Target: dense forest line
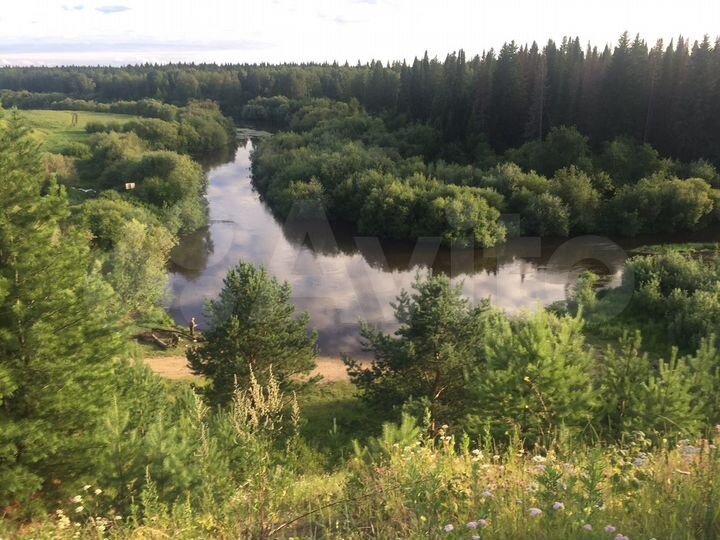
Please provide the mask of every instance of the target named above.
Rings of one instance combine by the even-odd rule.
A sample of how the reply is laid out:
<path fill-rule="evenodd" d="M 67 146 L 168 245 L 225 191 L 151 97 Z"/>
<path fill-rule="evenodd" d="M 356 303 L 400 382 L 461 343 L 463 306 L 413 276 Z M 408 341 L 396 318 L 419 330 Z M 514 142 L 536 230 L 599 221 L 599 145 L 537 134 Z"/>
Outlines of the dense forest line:
<path fill-rule="evenodd" d="M 325 212 L 330 219 L 353 223 L 360 234 L 399 239 L 441 236 L 445 242 L 488 247 L 500 244 L 509 236 L 564 236 L 597 233 L 628 237 L 650 234 L 697 230 L 717 222 L 720 212 L 720 177 L 714 165 L 704 159 L 686 163 L 664 158 L 649 144 L 640 144 L 625 136 L 615 138 L 595 152 L 586 136 L 573 127 L 553 128 L 543 140 L 530 142 L 499 155 L 486 145 L 472 166 L 451 161 L 457 154 L 443 142 L 437 130 L 425 124 L 398 125 L 367 113 L 355 101 L 348 104 L 323 99 L 295 101 L 282 97 L 252 99 L 243 110 L 244 117 L 269 119 L 286 130 L 259 142 L 253 154 L 253 182 L 272 208 L 285 220 Z"/>
<path fill-rule="evenodd" d="M 439 130 L 445 143 L 453 143 L 457 154 L 473 162 L 477 148 L 487 142 L 497 153 L 545 137 L 554 126 L 576 126 L 596 146 L 622 135 L 650 144 L 666 156 L 686 161 L 704 158 L 720 164 L 720 152 L 714 138 L 720 129 L 720 45 L 708 37 L 692 43 L 681 37 L 666 44 L 661 41 L 653 45 L 625 33 L 614 47 L 584 47 L 578 38 L 565 38 L 559 43 L 520 45 L 512 42 L 469 58 L 464 51 L 448 54 L 444 60 L 424 56 L 409 63 L 400 62 L 384 65 L 380 60 L 354 66 L 336 64 L 278 65 L 216 65 L 212 64 L 146 65 L 122 67 L 0 68 L 0 89 L 48 93 L 48 103 L 71 98 L 106 102 L 152 98 L 182 106 L 191 99 L 210 99 L 219 103 L 225 113 L 239 120 L 246 102 L 257 97 L 284 96 L 293 99 L 321 97 L 347 102 L 356 98 L 369 112 L 389 114 L 409 122 L 427 122 Z"/>

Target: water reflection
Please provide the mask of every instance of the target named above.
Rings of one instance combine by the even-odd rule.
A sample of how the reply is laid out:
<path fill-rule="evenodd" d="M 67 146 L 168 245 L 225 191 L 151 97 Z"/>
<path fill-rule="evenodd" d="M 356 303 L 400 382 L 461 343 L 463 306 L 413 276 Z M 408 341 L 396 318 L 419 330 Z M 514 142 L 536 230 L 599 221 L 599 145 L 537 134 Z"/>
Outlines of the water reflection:
<path fill-rule="evenodd" d="M 186 324 L 193 315 L 203 326 L 202 309 L 206 301 L 216 296 L 228 269 L 242 260 L 265 265 L 272 274 L 293 285 L 293 301 L 300 310 L 307 310 L 320 335 L 320 354 L 331 356 L 359 352 L 358 318 L 391 330 L 394 319 L 390 304 L 402 288 L 409 288 L 418 269 L 430 267 L 462 281 L 465 295 L 476 301 L 489 296 L 495 305 L 509 310 L 530 309 L 564 299 L 568 288 L 585 269 L 606 274 L 612 283 L 619 283 L 625 258 L 625 252 L 611 241 L 598 237 L 584 237 L 562 242 L 526 238 L 514 239 L 502 246 L 485 250 L 443 250 L 436 239 L 421 239 L 414 245 L 353 236 L 350 228 L 339 226 L 330 229 L 326 221 L 316 214 L 308 219 L 306 211 L 282 224 L 276 219 L 251 186 L 249 157 L 253 144 L 249 141 L 237 150 L 235 161 L 212 169 L 207 193 L 211 222 L 209 227 L 185 238 L 174 252 L 170 286 L 173 298 L 169 310 L 179 324 Z"/>

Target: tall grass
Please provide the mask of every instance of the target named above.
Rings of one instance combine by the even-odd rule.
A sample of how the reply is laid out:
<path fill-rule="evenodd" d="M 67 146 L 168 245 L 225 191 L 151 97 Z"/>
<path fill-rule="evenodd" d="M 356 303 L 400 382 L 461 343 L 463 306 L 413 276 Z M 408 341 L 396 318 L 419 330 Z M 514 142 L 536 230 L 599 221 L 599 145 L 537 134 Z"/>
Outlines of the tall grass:
<path fill-rule="evenodd" d="M 489 440 L 475 444 L 466 438 L 457 439 L 442 428 L 432 436 L 422 435 L 412 426 L 386 429 L 382 437 L 358 447 L 353 455 L 334 473 L 302 474 L 302 463 L 265 464 L 262 475 L 254 475 L 219 507 L 199 511 L 188 504 L 166 505 L 158 502 L 151 483 L 129 516 L 88 516 L 94 487 L 89 487 L 82 511 L 77 511 L 78 499 L 68 502 L 55 518 L 16 533 L 16 538 L 167 538 L 190 539 L 210 538 L 381 539 L 574 539 L 711 539 L 720 537 L 720 453 L 715 444 L 720 440 L 682 441 L 679 445 L 648 451 L 648 444 L 640 432 L 633 443 L 623 448 L 556 448 L 547 452 L 526 453 L 518 443 L 498 452 Z"/>

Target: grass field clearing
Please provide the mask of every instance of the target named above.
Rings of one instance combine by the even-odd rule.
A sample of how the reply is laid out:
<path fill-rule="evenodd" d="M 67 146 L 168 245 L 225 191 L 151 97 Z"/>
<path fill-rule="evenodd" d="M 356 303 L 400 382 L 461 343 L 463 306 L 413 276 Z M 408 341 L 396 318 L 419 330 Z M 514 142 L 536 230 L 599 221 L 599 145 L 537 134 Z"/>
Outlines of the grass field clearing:
<path fill-rule="evenodd" d="M 88 122 L 107 122 L 112 121 L 122 123 L 138 118 L 137 116 L 119 114 L 79 111 L 39 110 L 25 110 L 20 112 L 27 121 L 28 125 L 33 131 L 33 138 L 42 144 L 44 150 L 53 153 L 58 153 L 70 143 L 86 143 L 89 137 L 84 128 Z M 72 115 L 76 115 L 74 123 Z"/>

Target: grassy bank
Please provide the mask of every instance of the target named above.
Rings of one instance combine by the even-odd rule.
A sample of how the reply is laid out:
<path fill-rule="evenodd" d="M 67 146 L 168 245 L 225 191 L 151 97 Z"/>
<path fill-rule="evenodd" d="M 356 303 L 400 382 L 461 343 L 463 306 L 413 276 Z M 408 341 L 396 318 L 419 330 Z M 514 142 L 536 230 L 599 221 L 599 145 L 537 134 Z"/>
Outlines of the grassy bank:
<path fill-rule="evenodd" d="M 139 117 L 130 115 L 77 111 L 39 110 L 26 110 L 21 112 L 22 116 L 26 119 L 28 126 L 33 129 L 32 137 L 38 142 L 42 144 L 44 150 L 54 153 L 60 152 L 72 143 L 86 143 L 90 135 L 84 130 L 88 122 L 114 122 L 123 123 Z"/>
<path fill-rule="evenodd" d="M 348 540 L 397 538 L 542 540 L 559 539 L 588 540 L 684 539 L 715 538 L 719 535 L 720 489 L 717 479 L 720 472 L 720 455 L 712 442 L 682 443 L 677 447 L 646 452 L 641 437 L 625 449 L 577 448 L 527 454 L 517 447 L 498 453 L 491 447 L 468 442 L 458 454 L 455 439 L 441 431 L 432 438 L 388 433 L 363 453 L 356 454 L 336 473 L 296 474 L 287 469 L 275 469 L 249 483 L 243 490 L 220 505 L 196 513 L 181 504 L 171 508 L 158 502 L 150 493 L 129 516 L 94 515 L 92 509 L 103 499 L 102 487 L 88 486 L 71 501 L 61 504 L 55 517 L 14 534 L 14 538 L 53 539 L 78 538 L 162 538 L 195 539 L 255 538 L 338 539 Z"/>

